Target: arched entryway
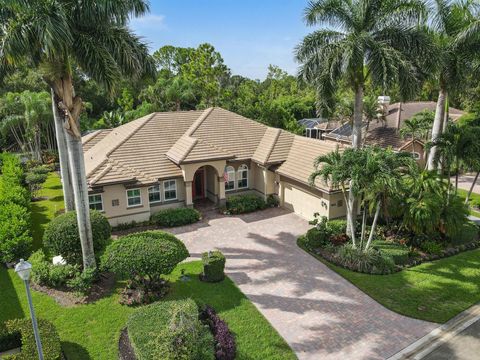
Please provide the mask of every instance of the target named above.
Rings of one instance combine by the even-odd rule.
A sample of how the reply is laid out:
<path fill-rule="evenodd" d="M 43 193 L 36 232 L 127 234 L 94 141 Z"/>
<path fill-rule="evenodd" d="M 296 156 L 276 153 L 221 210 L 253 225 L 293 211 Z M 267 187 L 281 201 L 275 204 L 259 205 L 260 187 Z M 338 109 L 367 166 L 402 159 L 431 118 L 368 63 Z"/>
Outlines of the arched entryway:
<path fill-rule="evenodd" d="M 197 169 L 195 173 L 193 178 L 192 189 L 192 197 L 194 201 L 202 200 L 206 198 L 206 174 L 205 167 L 200 167 L 202 168 Z"/>
<path fill-rule="evenodd" d="M 204 165 L 196 169 L 193 177 L 192 184 L 192 198 L 193 202 L 197 205 L 203 204 L 207 206 L 210 204 L 218 204 L 220 197 L 219 181 L 222 181 L 219 177 L 217 169 L 215 167 L 208 165 Z"/>

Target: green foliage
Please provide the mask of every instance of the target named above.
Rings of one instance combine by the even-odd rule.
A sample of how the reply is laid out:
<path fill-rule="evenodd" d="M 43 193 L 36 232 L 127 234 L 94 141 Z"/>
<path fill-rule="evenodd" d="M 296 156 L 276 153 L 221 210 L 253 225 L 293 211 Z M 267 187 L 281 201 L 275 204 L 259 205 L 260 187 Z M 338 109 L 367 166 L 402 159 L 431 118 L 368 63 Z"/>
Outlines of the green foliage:
<path fill-rule="evenodd" d="M 36 174 L 45 174 L 45 175 L 52 171 L 51 167 L 48 165 L 39 165 L 29 169 L 29 172 Z"/>
<path fill-rule="evenodd" d="M 140 286 L 148 287 L 148 280 L 154 285 L 159 282 L 160 276 L 170 274 L 177 264 L 186 259 L 189 255 L 188 251 L 183 243 L 173 235 L 162 231 L 146 231 L 125 236 L 120 238 L 109 245 L 102 256 L 101 261 L 102 267 L 132 281 L 138 281 Z"/>
<path fill-rule="evenodd" d="M 201 323 L 199 319 L 198 307 L 192 299 L 160 302 L 139 309 L 130 316 L 127 325 L 129 337 L 138 360 L 158 359 L 173 360 L 201 360 L 214 359 L 214 345 L 213 338 L 208 328 Z"/>
<path fill-rule="evenodd" d="M 278 207 L 279 205 L 279 200 L 277 196 L 272 194 L 271 194 L 267 197 L 266 206 L 269 207 Z"/>
<path fill-rule="evenodd" d="M 28 172 L 25 178 L 25 182 L 29 185 L 30 191 L 32 198 L 36 198 L 38 194 L 46 180 L 48 175 L 46 173 L 42 173 Z"/>
<path fill-rule="evenodd" d="M 404 245 L 397 243 L 386 241 L 375 241 L 372 245 L 373 248 L 379 251 L 383 254 L 392 258 L 395 264 L 400 265 L 404 265 L 408 263 L 410 256 L 410 250 Z"/>
<path fill-rule="evenodd" d="M 77 221 L 76 213 L 72 211 L 58 216 L 51 221 L 46 228 L 43 237 L 43 241 L 44 245 L 52 255 L 61 255 L 68 264 L 82 264 L 82 254 Z M 90 210 L 90 218 L 92 229 L 94 252 L 98 253 L 102 252 L 111 236 L 111 228 L 105 216 L 99 212 L 94 210 Z"/>
<path fill-rule="evenodd" d="M 194 209 L 190 208 L 173 208 L 171 209 L 162 210 L 156 213 L 151 216 L 151 222 L 159 226 L 169 227 L 173 227 L 185 225 L 193 223 L 199 221 L 201 216 L 200 212 Z"/>
<path fill-rule="evenodd" d="M 0 330 L 0 352 L 2 352 L 17 348 L 21 346 L 21 337 L 19 332 L 9 332 L 6 327 L 2 324 L 1 323 Z"/>
<path fill-rule="evenodd" d="M 222 281 L 225 277 L 224 271 L 225 265 L 226 260 L 224 255 L 220 251 L 217 250 L 213 251 L 202 253 L 203 273 L 202 280 L 209 282 L 215 282 Z"/>
<path fill-rule="evenodd" d="M 18 259 L 28 257 L 32 242 L 30 234 L 31 218 L 29 203 L 30 199 L 28 191 L 23 187 L 24 173 L 19 161 L 15 156 L 6 153 L 1 156 L 2 163 L 0 181 L 0 260 L 6 262 L 11 262 Z"/>
<path fill-rule="evenodd" d="M 395 268 L 394 260 L 388 255 L 372 248 L 366 250 L 362 250 L 358 248 L 354 248 L 350 245 L 346 245 L 339 248 L 334 257 L 336 263 L 344 267 L 353 271 L 372 274 L 389 274 L 393 272 Z"/>
<path fill-rule="evenodd" d="M 444 248 L 442 245 L 435 241 L 429 240 L 420 243 L 420 249 L 428 254 L 439 255 L 441 254 Z"/>
<path fill-rule="evenodd" d="M 333 220 L 327 221 L 326 217 L 322 217 L 319 221 L 317 214 L 315 214 L 315 219 L 309 223 L 315 225 L 315 227 L 308 230 L 305 236 L 304 243 L 307 249 L 311 251 L 323 247 L 331 245 L 335 246 L 343 244 L 348 239 L 346 235 L 346 229 L 347 225 L 345 220 Z"/>
<path fill-rule="evenodd" d="M 19 333 L 21 337 L 21 350 L 19 354 L 6 355 L 1 358 L 8 360 L 17 360 L 36 359 L 38 356 L 31 320 L 27 318 L 22 319 L 8 320 L 5 324 L 6 329 L 10 334 Z M 42 341 L 42 345 L 44 357 L 45 360 L 62 360 L 62 351 L 60 339 L 55 327 L 51 322 L 43 319 L 38 319 L 38 324 L 40 336 Z"/>
<path fill-rule="evenodd" d="M 346 220 L 339 219 L 335 219 L 333 220 L 329 220 L 327 223 L 327 227 L 330 232 L 331 235 L 339 235 L 346 234 L 347 224 Z"/>
<path fill-rule="evenodd" d="M 228 198 L 226 202 L 227 211 L 231 214 L 239 214 L 252 212 L 261 209 L 265 209 L 266 205 L 265 201 L 257 195 L 249 194 L 243 195 L 235 195 Z"/>

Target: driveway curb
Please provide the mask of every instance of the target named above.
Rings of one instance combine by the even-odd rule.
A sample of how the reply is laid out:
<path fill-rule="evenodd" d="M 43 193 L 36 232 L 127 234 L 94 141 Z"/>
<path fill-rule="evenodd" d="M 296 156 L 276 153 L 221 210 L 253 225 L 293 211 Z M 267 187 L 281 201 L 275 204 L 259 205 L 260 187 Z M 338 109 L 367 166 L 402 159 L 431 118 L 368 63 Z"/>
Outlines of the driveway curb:
<path fill-rule="evenodd" d="M 428 334 L 413 343 L 388 359 L 386 360 L 419 360 L 423 358 L 440 346 L 445 343 L 453 337 L 461 332 L 480 319 L 480 304 L 476 304 L 453 318 L 444 324 L 433 330 Z"/>

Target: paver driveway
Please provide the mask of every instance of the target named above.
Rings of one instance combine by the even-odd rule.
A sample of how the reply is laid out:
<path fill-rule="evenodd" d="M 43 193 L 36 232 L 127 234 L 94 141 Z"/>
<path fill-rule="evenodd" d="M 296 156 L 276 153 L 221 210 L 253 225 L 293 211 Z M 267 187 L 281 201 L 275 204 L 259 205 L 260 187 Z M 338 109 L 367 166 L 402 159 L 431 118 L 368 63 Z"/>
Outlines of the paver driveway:
<path fill-rule="evenodd" d="M 389 311 L 318 261 L 296 246 L 296 238 L 308 229 L 308 223 L 294 214 L 281 209 L 269 209 L 264 211 L 237 217 L 208 216 L 200 223 L 176 229 L 177 236 L 184 241 L 193 257 L 199 257 L 201 252 L 217 248 L 227 256 L 226 272 L 286 340 L 300 359 L 383 359 L 392 355 L 435 328 L 434 324 L 408 318 Z"/>

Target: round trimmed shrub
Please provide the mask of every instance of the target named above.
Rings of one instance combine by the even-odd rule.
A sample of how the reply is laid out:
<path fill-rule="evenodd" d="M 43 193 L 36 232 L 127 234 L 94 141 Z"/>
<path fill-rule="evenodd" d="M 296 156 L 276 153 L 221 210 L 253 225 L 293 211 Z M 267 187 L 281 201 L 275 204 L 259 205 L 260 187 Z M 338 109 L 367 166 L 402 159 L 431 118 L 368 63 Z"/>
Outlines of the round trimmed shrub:
<path fill-rule="evenodd" d="M 21 344 L 21 349 L 20 353 L 10 355 L 6 355 L 1 359 L 10 360 L 33 359 L 38 358 L 36 345 L 31 320 L 27 318 L 22 319 L 8 320 L 5 324 L 6 333 L 11 336 L 10 340 L 12 345 L 16 345 Z M 39 331 L 42 343 L 44 359 L 47 360 L 59 360 L 63 359 L 60 338 L 55 327 L 51 322 L 43 319 L 38 319 L 38 323 Z"/>
<path fill-rule="evenodd" d="M 49 223 L 46 228 L 43 237 L 43 243 L 52 255 L 61 255 L 68 264 L 82 264 L 82 255 L 80 239 L 77 222 L 76 213 L 72 211 L 58 216 Z M 97 254 L 103 251 L 111 235 L 111 228 L 105 216 L 99 212 L 94 210 L 90 210 L 90 218 L 92 229 L 94 251 Z"/>
<path fill-rule="evenodd" d="M 113 242 L 107 248 L 101 258 L 101 263 L 103 268 L 132 281 L 139 281 L 143 286 L 148 287 L 149 283 L 155 283 L 159 281 L 161 276 L 171 273 L 178 263 L 186 259 L 189 255 L 188 251 L 184 244 L 172 234 L 161 231 L 147 231 L 124 236 Z"/>
<path fill-rule="evenodd" d="M 182 300 L 159 302 L 140 308 L 130 316 L 127 325 L 129 337 L 136 356 L 140 360 L 154 359 L 171 360 L 185 359 L 198 360 L 213 360 L 215 351 L 213 337 L 207 327 L 203 325 L 199 319 L 199 312 L 196 304 L 191 298 Z"/>
<path fill-rule="evenodd" d="M 222 281 L 225 277 L 224 271 L 225 265 L 226 260 L 224 255 L 220 251 L 216 250 L 214 251 L 206 252 L 202 254 L 203 271 L 202 278 L 203 281 L 212 282 L 217 282 Z"/>

